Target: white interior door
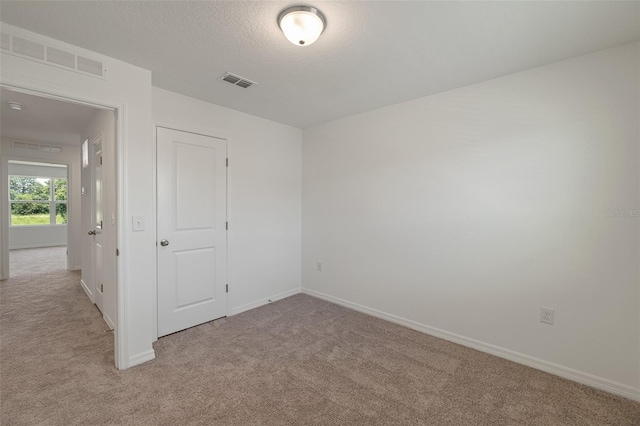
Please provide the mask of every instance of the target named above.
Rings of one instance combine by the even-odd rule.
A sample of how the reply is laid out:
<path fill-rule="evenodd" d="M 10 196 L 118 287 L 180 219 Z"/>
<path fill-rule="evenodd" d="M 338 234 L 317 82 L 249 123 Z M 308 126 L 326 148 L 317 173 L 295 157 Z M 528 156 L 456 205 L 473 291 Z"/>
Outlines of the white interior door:
<path fill-rule="evenodd" d="M 226 217 L 226 140 L 164 128 L 157 128 L 157 190 L 158 210 L 157 214 L 158 286 L 158 337 L 222 317 L 227 314 Z"/>
<path fill-rule="evenodd" d="M 94 302 L 102 313 L 104 312 L 103 307 L 104 278 L 103 255 L 103 215 L 104 197 L 103 174 L 103 168 L 102 139 L 100 138 L 94 141 L 94 162 L 93 185 L 93 222 L 94 227 L 93 231 L 93 245 L 94 273 Z"/>

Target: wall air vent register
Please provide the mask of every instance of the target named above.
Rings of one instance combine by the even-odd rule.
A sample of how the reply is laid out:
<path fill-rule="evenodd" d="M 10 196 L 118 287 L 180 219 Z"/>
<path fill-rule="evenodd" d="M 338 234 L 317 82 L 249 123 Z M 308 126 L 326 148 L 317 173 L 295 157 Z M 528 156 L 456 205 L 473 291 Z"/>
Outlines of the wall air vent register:
<path fill-rule="evenodd" d="M 96 59 L 58 47 L 51 46 L 39 41 L 19 36 L 6 32 L 1 32 L 1 38 L 0 49 L 6 53 L 82 74 L 100 78 L 107 80 L 107 68 L 105 63 Z"/>
<path fill-rule="evenodd" d="M 17 150 L 34 151 L 48 152 L 57 153 L 62 153 L 62 147 L 58 146 L 51 145 L 26 142 L 14 140 L 12 144 L 12 147 Z"/>

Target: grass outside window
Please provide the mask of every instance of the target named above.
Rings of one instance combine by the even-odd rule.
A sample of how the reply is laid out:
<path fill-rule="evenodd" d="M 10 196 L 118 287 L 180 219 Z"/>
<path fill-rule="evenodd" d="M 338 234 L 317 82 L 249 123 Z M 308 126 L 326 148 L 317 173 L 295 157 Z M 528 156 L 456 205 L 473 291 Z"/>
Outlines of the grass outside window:
<path fill-rule="evenodd" d="M 24 215 L 17 215 L 11 214 L 11 225 L 14 226 L 46 225 L 50 225 L 50 214 Z M 56 224 L 66 224 L 66 218 L 59 214 L 56 217 Z"/>

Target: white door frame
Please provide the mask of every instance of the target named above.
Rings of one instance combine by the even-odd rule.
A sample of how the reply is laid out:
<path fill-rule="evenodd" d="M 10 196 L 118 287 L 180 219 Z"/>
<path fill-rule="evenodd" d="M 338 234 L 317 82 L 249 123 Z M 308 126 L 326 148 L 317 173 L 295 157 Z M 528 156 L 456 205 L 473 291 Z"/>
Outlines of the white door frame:
<path fill-rule="evenodd" d="M 7 224 L 1 227 L 3 239 L 6 234 L 7 242 L 7 250 L 2 249 L 2 271 L 4 275 L 1 279 L 9 278 L 10 274 L 9 259 L 9 232 L 10 212 L 11 208 L 8 200 L 9 196 L 8 191 L 8 164 L 12 161 L 35 162 L 39 163 L 65 165 L 67 172 L 67 188 L 68 193 L 67 200 L 67 212 L 71 211 L 70 206 L 76 206 L 75 195 L 73 204 L 69 196 L 72 185 L 72 164 L 66 161 L 33 157 L 24 157 L 13 155 L 1 155 L 2 160 L 0 182 L 0 196 L 7 204 L 7 210 L 6 215 L 0 215 L 3 221 L 6 220 Z M 72 244 L 71 231 L 71 227 L 68 220 L 67 227 L 67 241 L 66 270 L 72 270 L 71 258 L 78 248 Z"/>
<path fill-rule="evenodd" d="M 96 161 L 96 144 L 99 140 L 101 157 L 103 153 L 104 132 L 102 130 L 90 140 L 89 144 L 90 160 L 89 158 L 90 172 L 90 177 L 89 184 L 86 186 L 90 188 L 90 226 L 91 230 L 94 234 L 91 239 L 91 250 L 90 254 L 91 264 L 91 278 L 94 294 L 94 302 L 98 307 L 104 318 L 106 317 L 104 310 L 104 292 L 98 290 L 98 286 L 104 281 L 103 265 L 105 264 L 103 251 L 101 251 L 100 261 L 98 262 L 96 237 L 100 238 L 101 248 L 104 248 L 104 236 L 98 237 L 96 231 L 97 226 L 96 215 L 97 193 L 96 175 L 97 177 L 96 169 L 98 165 Z M 104 188 L 101 188 L 101 197 L 100 202 L 103 210 L 104 208 Z M 100 170 L 102 182 L 104 183 L 102 165 Z M 114 324 L 110 321 L 106 321 L 111 328 L 114 328 Z M 103 227 L 101 223 L 101 232 L 102 234 Z M 104 216 L 104 210 L 101 212 Z M 98 272 L 102 273 L 100 277 Z"/>
<path fill-rule="evenodd" d="M 116 247 L 120 248 L 125 245 L 124 197 L 126 184 L 124 146 L 126 135 L 124 124 L 127 118 L 127 103 L 117 99 L 109 99 L 78 91 L 41 80 L 26 80 L 19 77 L 9 77 L 1 76 L 0 86 L 14 91 L 67 102 L 89 106 L 99 109 L 114 110 L 116 114 L 116 201 L 117 205 L 116 232 Z M 122 261 L 121 256 L 116 256 L 116 325 L 114 332 L 114 356 L 116 368 L 125 369 L 129 367 L 129 358 L 128 341 L 129 327 L 126 308 L 128 300 L 125 273 L 126 264 Z M 8 268 L 8 222 L 6 209 L 1 209 L 0 215 L 1 227 L 0 247 L 2 271 L 1 279 L 6 279 L 6 272 Z"/>
<path fill-rule="evenodd" d="M 227 156 L 228 160 L 230 156 L 229 152 L 230 140 L 225 133 L 212 128 L 203 127 L 195 124 L 176 121 L 169 122 L 163 121 L 155 121 L 153 127 L 153 155 L 155 159 L 153 163 L 153 206 L 156 217 L 155 218 L 156 227 L 155 232 L 157 247 L 158 241 L 158 230 L 157 226 L 158 222 L 157 187 L 157 132 L 158 128 L 164 128 L 188 133 L 192 133 L 214 138 L 227 140 Z M 158 251 L 156 246 L 155 254 L 156 272 L 156 282 L 153 291 L 153 298 L 155 302 L 153 305 L 153 331 L 152 342 L 158 341 L 158 285 L 159 281 L 158 276 Z M 226 316 L 230 316 L 231 282 L 232 278 L 230 273 L 229 262 L 230 255 L 229 248 L 229 233 L 227 229 L 226 248 L 227 254 L 226 258 L 227 280 L 229 286 L 229 290 L 226 300 Z M 230 184 L 229 167 L 226 167 L 226 221 L 230 223 L 229 210 L 229 192 Z"/>

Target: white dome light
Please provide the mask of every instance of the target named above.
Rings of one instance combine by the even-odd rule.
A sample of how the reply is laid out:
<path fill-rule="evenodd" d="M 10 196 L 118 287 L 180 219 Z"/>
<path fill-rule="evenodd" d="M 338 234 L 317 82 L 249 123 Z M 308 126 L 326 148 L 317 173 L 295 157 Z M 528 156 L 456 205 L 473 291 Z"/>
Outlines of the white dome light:
<path fill-rule="evenodd" d="M 279 25 L 287 39 L 292 43 L 298 46 L 307 46 L 315 42 L 323 31 L 326 24 L 325 18 L 320 11 L 315 8 L 306 6 L 294 6 L 282 11 L 278 17 L 278 21 Z"/>

